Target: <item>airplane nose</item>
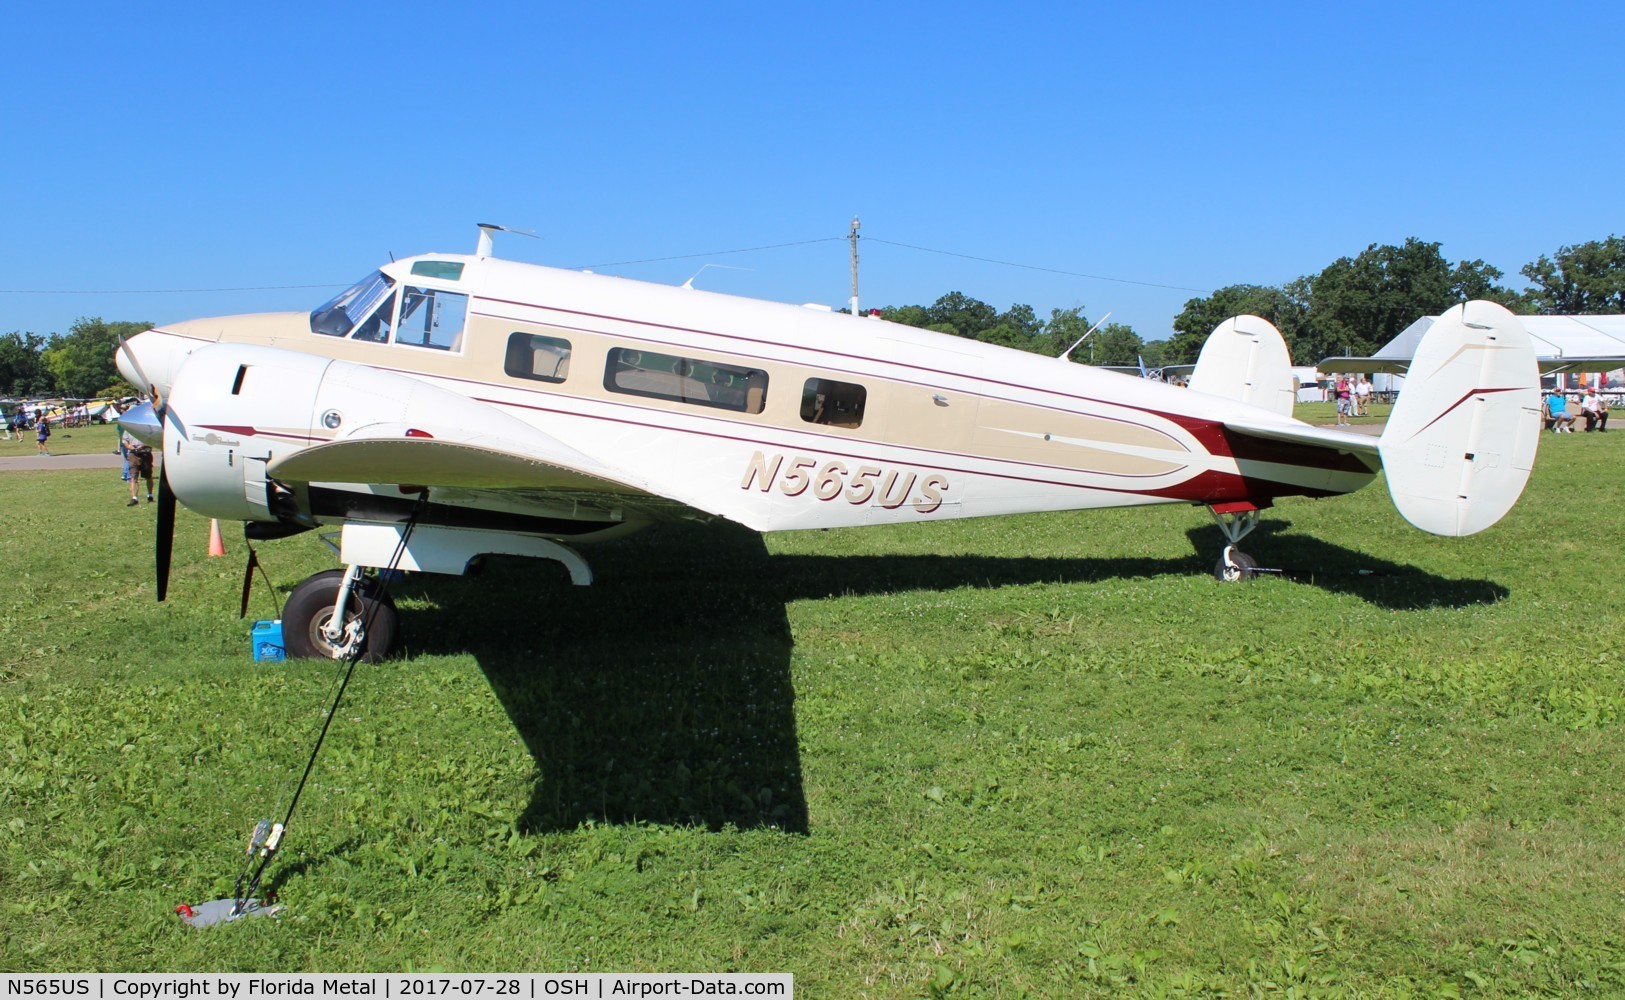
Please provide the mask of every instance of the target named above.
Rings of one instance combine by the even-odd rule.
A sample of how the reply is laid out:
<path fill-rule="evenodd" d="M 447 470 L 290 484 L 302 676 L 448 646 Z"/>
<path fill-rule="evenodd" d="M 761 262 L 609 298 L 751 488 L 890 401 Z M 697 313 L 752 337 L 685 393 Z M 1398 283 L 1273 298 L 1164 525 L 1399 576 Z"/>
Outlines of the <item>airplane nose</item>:
<path fill-rule="evenodd" d="M 163 431 L 161 418 L 157 415 L 151 403 L 141 403 L 122 414 L 117 420 L 120 428 L 148 446 L 161 451 L 163 444 Z"/>
<path fill-rule="evenodd" d="M 156 328 L 139 334 L 120 345 L 116 353 L 116 366 L 125 379 L 144 393 L 157 392 L 160 397 L 167 397 L 173 384 L 175 376 L 188 356 L 204 343 L 193 338 L 179 337 Z"/>

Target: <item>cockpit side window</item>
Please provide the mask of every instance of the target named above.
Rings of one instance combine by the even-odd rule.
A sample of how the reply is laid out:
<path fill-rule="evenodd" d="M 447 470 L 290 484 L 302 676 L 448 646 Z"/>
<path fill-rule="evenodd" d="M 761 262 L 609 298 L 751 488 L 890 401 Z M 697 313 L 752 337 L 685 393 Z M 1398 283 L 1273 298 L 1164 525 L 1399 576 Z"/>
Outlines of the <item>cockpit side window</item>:
<path fill-rule="evenodd" d="M 374 309 L 393 289 L 394 281 L 382 273 L 376 271 L 310 312 L 310 327 L 313 333 L 338 337 L 347 337 L 360 321 L 372 313 Z"/>
<path fill-rule="evenodd" d="M 403 289 L 400 313 L 395 338 L 395 344 L 450 351 L 461 351 L 463 331 L 468 311 L 468 296 L 462 293 L 432 288 L 407 286 Z"/>
<path fill-rule="evenodd" d="M 370 316 L 359 324 L 349 337 L 354 340 L 381 343 L 386 343 L 389 339 L 394 308 L 395 296 L 392 294 L 378 306 Z"/>

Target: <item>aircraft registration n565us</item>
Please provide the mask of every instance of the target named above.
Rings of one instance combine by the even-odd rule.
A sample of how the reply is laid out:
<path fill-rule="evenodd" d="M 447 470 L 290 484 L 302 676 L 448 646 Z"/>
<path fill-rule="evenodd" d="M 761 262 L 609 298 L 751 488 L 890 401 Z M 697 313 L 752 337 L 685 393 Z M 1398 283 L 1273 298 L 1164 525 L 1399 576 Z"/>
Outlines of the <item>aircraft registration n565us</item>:
<path fill-rule="evenodd" d="M 725 519 L 762 531 L 913 522 L 1029 512 L 1178 502 L 1209 506 L 1228 539 L 1215 571 L 1222 580 L 1247 579 L 1257 564 L 1236 546 L 1277 497 L 1340 495 L 1363 487 L 1383 468 L 1397 508 L 1416 527 L 1441 535 L 1467 535 L 1494 524 L 1522 493 L 1539 441 L 1537 364 L 1528 336 L 1513 314 L 1488 301 L 1456 305 L 1428 332 L 1381 438 L 1312 426 L 1291 417 L 1295 391 L 1283 338 L 1266 320 L 1246 315 L 1226 321 L 1207 339 L 1187 389 L 871 318 L 497 259 L 484 229 L 475 255 L 427 254 L 387 264 L 312 312 L 256 314 L 166 324 L 136 336 L 119 349 L 119 369 L 158 401 L 126 416 L 125 427 L 161 451 L 158 599 L 166 592 L 175 500 L 208 517 L 244 521 L 247 537 L 265 539 L 338 524 L 344 568 L 302 581 L 284 608 L 284 633 L 291 655 L 387 654 L 398 625 L 373 571 L 394 564 L 409 571 L 461 574 L 477 556 L 502 553 L 561 561 L 575 584 L 590 583 L 591 569 L 575 547 L 669 519 Z"/>

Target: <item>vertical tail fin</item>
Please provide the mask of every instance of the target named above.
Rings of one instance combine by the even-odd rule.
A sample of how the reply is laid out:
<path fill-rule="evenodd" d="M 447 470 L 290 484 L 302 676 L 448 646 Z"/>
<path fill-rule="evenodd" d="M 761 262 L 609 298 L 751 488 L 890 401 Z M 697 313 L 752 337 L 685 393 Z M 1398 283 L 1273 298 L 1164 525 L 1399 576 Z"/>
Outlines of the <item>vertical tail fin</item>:
<path fill-rule="evenodd" d="M 1189 382 L 1190 389 L 1256 406 L 1291 418 L 1296 397 L 1288 349 L 1279 331 L 1268 321 L 1256 316 L 1242 315 L 1226 320 L 1217 327 L 1204 343 Z"/>
<path fill-rule="evenodd" d="M 1532 467 L 1540 435 L 1538 367 L 1529 335 L 1516 317 L 1502 306 L 1486 301 L 1473 301 L 1451 308 L 1429 329 L 1415 352 L 1403 388 L 1378 444 L 1394 505 L 1411 524 L 1430 533 L 1453 536 L 1472 534 L 1497 522 L 1518 499 Z"/>

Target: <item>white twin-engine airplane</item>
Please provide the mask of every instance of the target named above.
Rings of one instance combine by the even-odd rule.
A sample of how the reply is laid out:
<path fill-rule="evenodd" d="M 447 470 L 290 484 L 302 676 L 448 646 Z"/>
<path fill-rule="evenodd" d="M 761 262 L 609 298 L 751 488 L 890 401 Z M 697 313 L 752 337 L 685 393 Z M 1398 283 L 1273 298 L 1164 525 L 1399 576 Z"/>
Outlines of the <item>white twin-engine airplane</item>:
<path fill-rule="evenodd" d="M 1453 307 L 1426 335 L 1381 438 L 1312 426 L 1292 418 L 1295 391 L 1283 338 L 1266 320 L 1240 315 L 1213 331 L 1185 388 L 869 318 L 496 259 L 485 230 L 476 255 L 428 254 L 387 264 L 312 312 L 256 314 L 166 324 L 134 337 L 118 351 L 120 371 L 153 394 L 157 408 L 132 410 L 124 426 L 161 452 L 157 595 L 166 592 L 175 500 L 208 517 L 243 521 L 249 539 L 276 538 L 324 525 L 341 525 L 340 558 L 347 567 L 307 578 L 288 597 L 282 628 L 290 655 L 387 655 L 399 630 L 375 569 L 461 574 L 484 553 L 557 559 L 580 586 L 592 573 L 573 545 L 618 537 L 658 520 L 722 518 L 761 531 L 904 523 L 1029 512 L 1178 502 L 1208 506 L 1228 538 L 1215 571 L 1222 580 L 1248 579 L 1257 564 L 1236 546 L 1278 496 L 1328 496 L 1361 489 L 1384 467 L 1395 506 L 1414 526 L 1439 535 L 1468 535 L 1494 524 L 1516 501 L 1531 469 L 1539 437 L 1537 364 L 1527 332 L 1507 309 L 1478 300 Z"/>

